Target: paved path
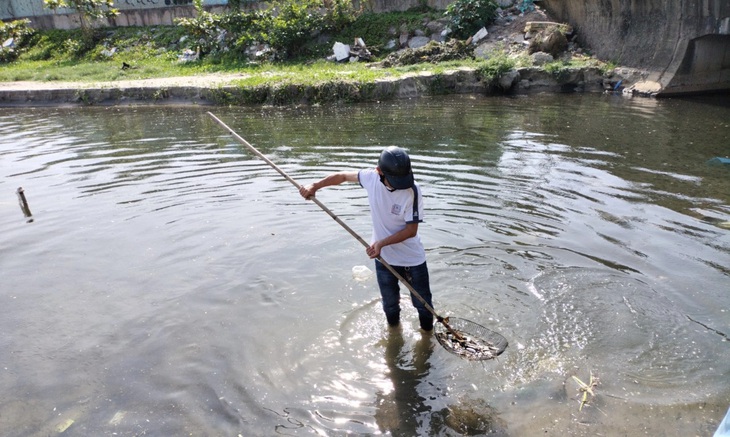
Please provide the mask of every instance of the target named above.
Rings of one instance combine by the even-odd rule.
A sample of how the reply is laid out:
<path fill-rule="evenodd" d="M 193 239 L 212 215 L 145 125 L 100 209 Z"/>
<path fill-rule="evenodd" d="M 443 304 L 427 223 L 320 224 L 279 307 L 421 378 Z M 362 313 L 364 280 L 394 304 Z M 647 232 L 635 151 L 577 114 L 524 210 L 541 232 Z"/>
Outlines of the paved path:
<path fill-rule="evenodd" d="M 211 97 L 219 88 L 229 85 L 248 76 L 240 73 L 212 73 L 192 76 L 130 80 L 84 82 L 76 81 L 28 81 L 0 82 L 0 107 L 94 104 L 109 105 L 139 103 L 170 103 L 211 104 Z"/>
<path fill-rule="evenodd" d="M 80 89 L 115 88 L 123 89 L 132 88 L 153 88 L 176 87 L 190 87 L 209 88 L 229 84 L 234 81 L 248 76 L 236 73 L 219 74 L 213 73 L 191 76 L 130 80 L 85 82 L 45 81 L 28 81 L 0 82 L 0 91 L 30 91 Z"/>

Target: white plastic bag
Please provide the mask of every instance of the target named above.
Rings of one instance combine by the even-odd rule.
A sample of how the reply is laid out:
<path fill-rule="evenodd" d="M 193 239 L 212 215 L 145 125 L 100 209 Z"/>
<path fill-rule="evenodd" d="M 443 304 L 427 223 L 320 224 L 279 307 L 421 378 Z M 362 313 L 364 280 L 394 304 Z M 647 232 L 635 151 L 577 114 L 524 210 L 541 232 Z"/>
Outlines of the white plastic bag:
<path fill-rule="evenodd" d="M 364 281 L 370 278 L 373 274 L 372 270 L 370 270 L 367 266 L 361 265 L 352 267 L 352 273 L 354 278 L 359 281 Z"/>

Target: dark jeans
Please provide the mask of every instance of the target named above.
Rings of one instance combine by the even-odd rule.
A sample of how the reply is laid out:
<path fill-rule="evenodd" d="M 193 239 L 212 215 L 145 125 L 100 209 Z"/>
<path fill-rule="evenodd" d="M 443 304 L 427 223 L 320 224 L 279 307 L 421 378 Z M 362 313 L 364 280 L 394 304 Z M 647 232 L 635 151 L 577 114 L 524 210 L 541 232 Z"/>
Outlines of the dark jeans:
<path fill-rule="evenodd" d="M 376 275 L 381 294 L 383 307 L 388 323 L 393 326 L 398 324 L 400 320 L 400 288 L 398 278 L 394 275 L 380 262 L 376 260 Z M 425 261 L 422 265 L 410 267 L 392 266 L 416 291 L 428 304 L 432 306 L 432 298 L 427 265 Z M 425 330 L 431 330 L 433 327 L 433 314 L 427 310 L 423 304 L 409 292 L 413 306 L 418 310 L 420 326 Z"/>

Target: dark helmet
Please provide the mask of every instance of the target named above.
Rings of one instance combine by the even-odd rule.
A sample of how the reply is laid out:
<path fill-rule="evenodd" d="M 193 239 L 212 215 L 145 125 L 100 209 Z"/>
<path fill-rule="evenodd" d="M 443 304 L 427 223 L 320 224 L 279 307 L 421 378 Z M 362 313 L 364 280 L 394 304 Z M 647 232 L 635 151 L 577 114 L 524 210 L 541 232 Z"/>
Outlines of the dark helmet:
<path fill-rule="evenodd" d="M 381 154 L 378 162 L 378 166 L 391 186 L 396 189 L 404 189 L 411 188 L 414 184 L 414 177 L 412 171 L 410 159 L 407 153 L 404 149 L 394 146 L 390 146 L 384 150 Z"/>

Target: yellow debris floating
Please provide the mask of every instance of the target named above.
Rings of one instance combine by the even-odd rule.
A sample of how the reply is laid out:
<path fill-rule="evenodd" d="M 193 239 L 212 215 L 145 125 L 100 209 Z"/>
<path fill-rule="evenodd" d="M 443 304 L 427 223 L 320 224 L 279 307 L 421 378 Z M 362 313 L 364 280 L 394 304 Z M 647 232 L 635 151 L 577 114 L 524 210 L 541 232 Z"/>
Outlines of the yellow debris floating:
<path fill-rule="evenodd" d="M 595 396 L 595 392 L 593 390 L 599 383 L 598 378 L 595 378 L 591 370 L 590 375 L 590 379 L 588 384 L 585 383 L 576 376 L 574 374 L 572 377 L 579 386 L 579 392 L 582 392 L 582 396 L 579 411 L 581 411 L 584 405 L 588 404 L 588 393 L 591 397 Z"/>
<path fill-rule="evenodd" d="M 122 421 L 126 415 L 126 411 L 119 411 L 115 413 L 115 414 L 110 420 L 108 423 L 113 426 L 119 425 Z"/>
<path fill-rule="evenodd" d="M 56 431 L 59 433 L 63 433 L 74 423 L 74 419 L 67 419 L 57 426 Z"/>

